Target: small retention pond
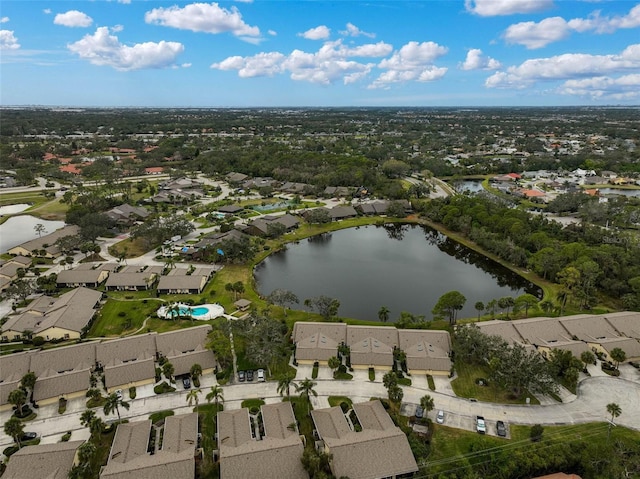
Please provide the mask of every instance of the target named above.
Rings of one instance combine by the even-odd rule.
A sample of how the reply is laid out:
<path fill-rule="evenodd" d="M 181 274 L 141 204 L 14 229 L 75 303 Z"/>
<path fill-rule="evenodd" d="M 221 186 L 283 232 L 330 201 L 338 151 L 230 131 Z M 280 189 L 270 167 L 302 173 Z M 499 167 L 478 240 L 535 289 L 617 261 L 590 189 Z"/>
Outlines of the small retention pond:
<path fill-rule="evenodd" d="M 298 308 L 302 309 L 305 299 L 323 295 L 338 299 L 340 303 L 339 316 L 351 317 L 366 320 L 378 320 L 378 311 L 382 305 L 390 310 L 390 320 L 395 321 L 403 310 L 432 319 L 431 310 L 441 295 L 452 290 L 459 290 L 467 299 L 464 309 L 460 312 L 459 317 L 472 317 L 477 315 L 474 305 L 479 301 L 486 302 L 506 296 L 516 297 L 526 292 L 540 296 L 538 288 L 513 272 L 426 226 L 393 224 L 346 229 L 288 245 L 286 250 L 271 255 L 256 267 L 255 276 L 259 292 L 266 296 L 279 287 L 294 292 L 300 300 Z"/>
<path fill-rule="evenodd" d="M 24 242 L 37 238 L 38 234 L 34 228 L 37 224 L 42 224 L 45 228 L 43 236 L 63 227 L 65 223 L 62 221 L 55 221 L 45 220 L 29 215 L 19 215 L 10 218 L 0 226 L 0 253 L 4 253 L 9 249 L 14 247 Z"/>

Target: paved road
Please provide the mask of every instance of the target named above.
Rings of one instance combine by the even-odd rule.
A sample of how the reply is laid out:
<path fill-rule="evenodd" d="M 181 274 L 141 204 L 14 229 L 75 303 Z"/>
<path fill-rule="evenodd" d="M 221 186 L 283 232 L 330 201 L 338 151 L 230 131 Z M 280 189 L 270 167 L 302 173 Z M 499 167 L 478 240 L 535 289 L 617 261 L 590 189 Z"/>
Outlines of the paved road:
<path fill-rule="evenodd" d="M 440 409 L 445 411 L 445 425 L 473 431 L 475 415 L 483 415 L 487 420 L 490 434 L 495 434 L 495 420 L 502 420 L 508 423 L 531 425 L 573 424 L 607 420 L 606 405 L 614 401 L 621 406 L 622 414 L 615 423 L 640 431 L 640 416 L 637 412 L 640 404 L 640 372 L 635 381 L 610 377 L 594 377 L 583 380 L 580 384 L 577 398 L 567 403 L 550 405 L 504 405 L 471 401 L 453 396 L 446 388 L 444 392 L 428 390 L 426 378 L 415 377 L 411 387 L 404 387 L 404 400 L 403 409 L 408 415 L 412 414 L 422 395 L 429 394 L 434 398 L 435 408 L 431 415 Z M 327 368 L 321 368 L 316 388 L 319 397 L 311 397 L 315 408 L 328 407 L 328 396 L 348 396 L 355 402 L 367 401 L 372 397 L 386 396 L 386 391 L 381 381 L 382 375 L 378 374 L 375 382 L 368 381 L 368 371 L 356 371 L 353 381 L 338 381 L 331 379 Z M 74 431 L 74 439 L 82 439 L 87 432 L 80 425 L 79 417 L 84 409 L 85 400 L 81 398 L 70 402 L 64 415 L 57 414 L 57 405 L 39 408 L 38 418 L 26 424 L 26 430 L 37 432 L 43 436 L 43 442 L 57 442 L 66 431 Z M 130 409 L 121 411 L 122 417 L 137 420 L 147 419 L 151 412 L 168 409 L 175 409 L 177 414 L 189 411 L 186 400 L 186 393 L 178 383 L 178 392 L 157 396 L 153 394 L 152 386 L 138 388 L 138 398 L 132 400 Z M 277 382 L 271 381 L 263 383 L 243 383 L 224 386 L 225 409 L 240 409 L 241 401 L 247 398 L 263 398 L 268 404 L 282 400 L 277 391 Z M 211 375 L 202 379 L 202 402 L 211 385 L 215 384 L 215 379 Z M 13 440 L 0 431 L 0 448 L 10 444 Z M 309 376 L 310 368 L 300 367 L 296 379 L 302 379 Z M 9 416 L 8 411 L 0 414 L 0 423 L 5 423 Z M 101 410 L 96 410 L 99 416 L 104 417 Z"/>

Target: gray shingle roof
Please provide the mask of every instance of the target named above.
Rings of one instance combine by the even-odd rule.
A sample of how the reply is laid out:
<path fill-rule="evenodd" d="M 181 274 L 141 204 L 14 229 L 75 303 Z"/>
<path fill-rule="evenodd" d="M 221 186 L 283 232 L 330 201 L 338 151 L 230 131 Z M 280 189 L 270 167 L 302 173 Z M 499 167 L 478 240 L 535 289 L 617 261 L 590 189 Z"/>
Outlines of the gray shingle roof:
<path fill-rule="evenodd" d="M 370 366 L 392 366 L 393 362 L 393 348 L 398 346 L 398 330 L 394 327 L 349 326 L 347 329 L 347 339 L 346 343 L 351 349 L 351 364 Z"/>
<path fill-rule="evenodd" d="M 407 366 L 409 370 L 424 370 L 449 371 L 451 367 L 451 362 L 449 356 L 451 349 L 451 341 L 448 331 L 418 330 L 398 330 L 399 342 L 399 346 L 406 354 Z"/>
<path fill-rule="evenodd" d="M 300 322 L 295 322 L 293 332 L 293 339 L 296 344 L 296 358 L 299 360 L 319 360 L 326 361 L 332 356 L 337 356 L 337 348 L 340 343 L 346 342 L 346 336 L 347 326 L 342 323 Z"/>
<path fill-rule="evenodd" d="M 25 447 L 13 454 L 2 477 L 5 479 L 67 479 L 69 473 L 74 463 L 75 454 L 78 447 L 85 441 L 74 441 L 51 444 L 45 444 Z"/>

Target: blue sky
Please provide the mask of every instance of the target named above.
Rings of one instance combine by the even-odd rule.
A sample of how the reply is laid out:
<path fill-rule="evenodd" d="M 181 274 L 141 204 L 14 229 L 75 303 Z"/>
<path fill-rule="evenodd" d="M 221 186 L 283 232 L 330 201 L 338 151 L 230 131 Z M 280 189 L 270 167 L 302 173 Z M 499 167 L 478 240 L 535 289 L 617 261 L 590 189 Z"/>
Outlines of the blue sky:
<path fill-rule="evenodd" d="M 452 0 L 440 1 L 336 0 L 332 1 L 262 0 L 213 3 L 133 0 L 55 1 L 4 0 L 0 5 L 0 103 L 4 105 L 244 107 L 277 106 L 437 106 L 638 105 L 640 98 L 640 1 L 522 0 Z"/>

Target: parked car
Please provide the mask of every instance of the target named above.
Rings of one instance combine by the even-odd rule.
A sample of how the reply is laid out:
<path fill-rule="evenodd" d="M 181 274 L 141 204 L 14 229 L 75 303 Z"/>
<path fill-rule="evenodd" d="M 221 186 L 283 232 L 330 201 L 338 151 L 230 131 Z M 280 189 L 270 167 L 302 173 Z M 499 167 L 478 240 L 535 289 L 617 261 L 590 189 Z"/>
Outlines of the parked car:
<path fill-rule="evenodd" d="M 20 438 L 20 442 L 24 442 L 36 439 L 38 436 L 36 432 L 24 432 Z"/>
<path fill-rule="evenodd" d="M 123 396 L 123 392 L 122 389 L 119 389 L 114 392 L 119 400 L 122 400 Z"/>
<path fill-rule="evenodd" d="M 191 382 L 189 377 L 184 377 L 182 380 L 183 385 L 184 389 L 190 389 L 191 387 Z"/>
<path fill-rule="evenodd" d="M 254 373 L 253 370 L 248 370 L 246 373 L 246 380 L 249 381 L 253 381 L 254 377 Z"/>
<path fill-rule="evenodd" d="M 476 428 L 477 432 L 481 434 L 485 434 L 486 432 L 486 424 L 483 416 L 477 416 L 476 419 Z"/>
<path fill-rule="evenodd" d="M 502 421 L 497 421 L 496 425 L 497 435 L 501 437 L 506 437 L 507 433 L 505 423 Z"/>
<path fill-rule="evenodd" d="M 439 424 L 443 424 L 444 422 L 444 411 L 440 410 L 439 410 L 436 415 L 436 422 Z"/>
<path fill-rule="evenodd" d="M 243 370 L 239 371 L 238 372 L 238 378 L 239 382 L 244 382 L 245 380 L 245 371 L 241 371 Z"/>
<path fill-rule="evenodd" d="M 415 417 L 419 419 L 423 418 L 424 414 L 424 410 L 421 406 L 417 406 L 416 410 L 415 411 Z"/>
<path fill-rule="evenodd" d="M 266 378 L 265 377 L 265 373 L 264 369 L 258 369 L 257 372 L 257 380 L 260 382 L 265 382 Z"/>

